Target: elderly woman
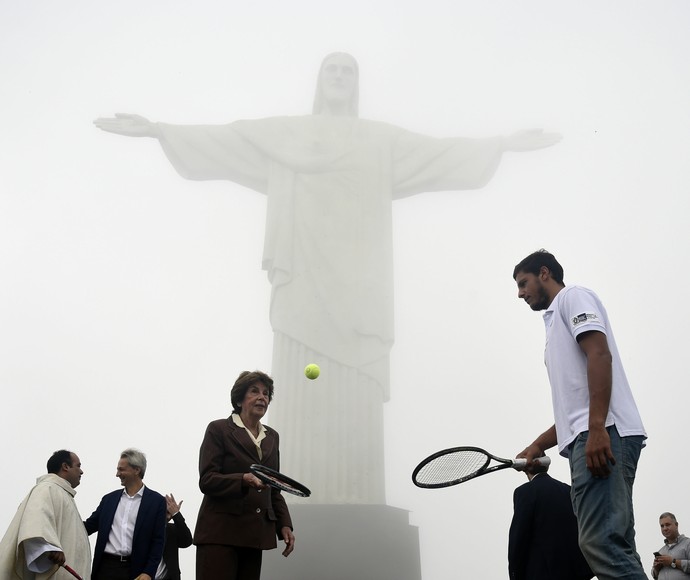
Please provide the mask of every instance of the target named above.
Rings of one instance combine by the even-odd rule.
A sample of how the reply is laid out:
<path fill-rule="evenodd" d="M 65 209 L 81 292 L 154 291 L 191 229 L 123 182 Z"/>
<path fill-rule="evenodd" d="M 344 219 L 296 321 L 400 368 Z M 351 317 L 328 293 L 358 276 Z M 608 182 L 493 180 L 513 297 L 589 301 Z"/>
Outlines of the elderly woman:
<path fill-rule="evenodd" d="M 250 464 L 257 463 L 279 470 L 279 437 L 277 432 L 260 423 L 273 397 L 274 389 L 272 378 L 260 371 L 244 371 L 239 376 L 231 390 L 233 412 L 229 418 L 215 420 L 208 425 L 200 450 L 199 464 L 200 478 L 199 485 L 204 496 L 198 517 L 193 541 L 197 547 L 196 560 L 196 580 L 259 580 L 263 550 L 277 548 L 277 536 L 287 544 L 282 555 L 287 556 L 293 551 L 295 538 L 292 532 L 292 523 L 286 503 L 280 492 L 265 485 L 249 471 Z"/>

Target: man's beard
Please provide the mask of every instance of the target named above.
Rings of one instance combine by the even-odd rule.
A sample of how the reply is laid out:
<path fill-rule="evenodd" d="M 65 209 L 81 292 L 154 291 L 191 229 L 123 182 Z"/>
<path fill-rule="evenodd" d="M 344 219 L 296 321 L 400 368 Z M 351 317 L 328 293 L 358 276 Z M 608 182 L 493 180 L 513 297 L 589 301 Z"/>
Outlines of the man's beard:
<path fill-rule="evenodd" d="M 548 295 L 546 291 L 543 287 L 539 287 L 538 300 L 529 305 L 533 311 L 539 311 L 547 309 L 550 304 L 550 300 Z"/>

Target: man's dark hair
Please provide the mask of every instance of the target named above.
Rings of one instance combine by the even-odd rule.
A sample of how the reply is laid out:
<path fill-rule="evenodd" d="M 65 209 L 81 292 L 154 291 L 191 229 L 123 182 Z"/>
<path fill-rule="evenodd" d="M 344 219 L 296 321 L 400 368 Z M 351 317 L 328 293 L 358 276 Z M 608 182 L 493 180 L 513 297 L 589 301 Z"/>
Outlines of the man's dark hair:
<path fill-rule="evenodd" d="M 47 472 L 50 473 L 57 474 L 61 470 L 63 462 L 68 464 L 69 468 L 73 466 L 72 452 L 67 450 L 62 449 L 54 452 L 47 462 Z"/>
<path fill-rule="evenodd" d="M 515 266 L 513 273 L 513 279 L 516 279 L 518 273 L 523 272 L 538 275 L 542 267 L 548 268 L 554 281 L 562 285 L 564 273 L 562 267 L 556 259 L 554 255 L 542 248 L 526 257 Z"/>
<path fill-rule="evenodd" d="M 260 383 L 269 389 L 269 402 L 272 400 L 274 392 L 273 379 L 267 374 L 257 370 L 252 372 L 244 371 L 239 375 L 231 390 L 231 401 L 234 412 L 239 414 L 241 410 L 241 404 L 248 390 L 253 384 Z"/>

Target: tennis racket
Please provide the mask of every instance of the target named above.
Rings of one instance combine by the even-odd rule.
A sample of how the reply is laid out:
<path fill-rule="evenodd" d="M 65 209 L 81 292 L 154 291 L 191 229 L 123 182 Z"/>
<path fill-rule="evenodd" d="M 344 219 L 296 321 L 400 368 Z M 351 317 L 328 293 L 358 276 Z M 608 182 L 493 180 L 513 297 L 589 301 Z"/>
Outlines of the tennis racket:
<path fill-rule="evenodd" d="M 463 446 L 447 449 L 434 453 L 419 463 L 412 473 L 412 480 L 415 485 L 422 488 L 441 488 L 456 485 L 477 477 L 500 470 L 510 468 L 520 471 L 526 469 L 527 461 L 523 458 L 511 460 L 495 456 L 480 448 Z M 537 459 L 540 464 L 546 466 L 550 464 L 550 457 L 542 457 Z M 488 465 L 493 461 L 499 464 Z"/>
<path fill-rule="evenodd" d="M 302 497 L 309 497 L 312 493 L 307 487 L 275 470 L 259 464 L 253 464 L 249 467 L 251 472 L 264 483 L 277 489 Z"/>
<path fill-rule="evenodd" d="M 72 575 L 78 580 L 83 580 L 83 578 L 73 569 L 68 565 L 66 564 L 61 565 Z"/>

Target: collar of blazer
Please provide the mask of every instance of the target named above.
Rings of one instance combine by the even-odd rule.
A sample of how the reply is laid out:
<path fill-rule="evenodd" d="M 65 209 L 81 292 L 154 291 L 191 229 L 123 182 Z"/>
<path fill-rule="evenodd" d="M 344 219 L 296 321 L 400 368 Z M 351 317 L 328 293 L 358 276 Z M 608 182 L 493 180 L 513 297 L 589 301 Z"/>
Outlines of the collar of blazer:
<path fill-rule="evenodd" d="M 253 462 L 265 464 L 270 461 L 272 456 L 276 453 L 277 447 L 277 435 L 275 431 L 269 427 L 265 425 L 266 431 L 266 436 L 261 442 L 261 447 L 263 458 L 259 459 L 257 450 L 255 445 L 245 428 L 240 427 L 236 425 L 230 416 L 227 421 L 231 437 L 243 448 L 244 448 L 251 457 Z"/>

